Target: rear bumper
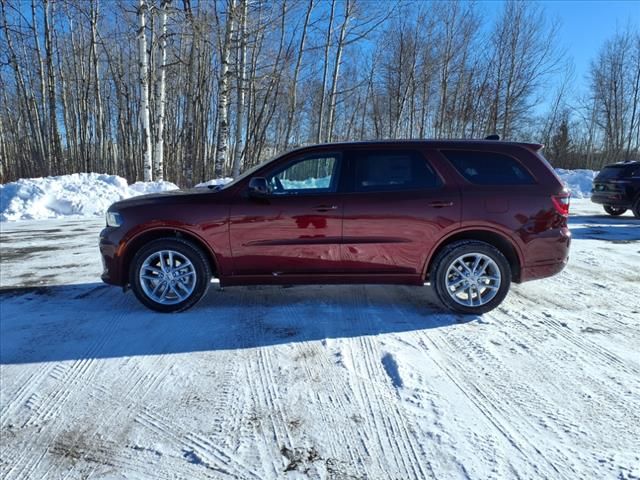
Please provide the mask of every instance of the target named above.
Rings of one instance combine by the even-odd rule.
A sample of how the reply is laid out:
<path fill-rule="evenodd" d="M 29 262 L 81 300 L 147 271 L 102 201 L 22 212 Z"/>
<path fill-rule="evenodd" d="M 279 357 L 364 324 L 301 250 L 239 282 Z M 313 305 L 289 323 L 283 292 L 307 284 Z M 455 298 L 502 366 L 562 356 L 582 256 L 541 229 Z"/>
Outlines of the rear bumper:
<path fill-rule="evenodd" d="M 538 244 L 535 250 L 537 261 L 532 262 L 523 266 L 520 272 L 519 283 L 540 279 L 552 276 L 562 271 L 568 263 L 571 240 L 571 233 L 568 227 L 561 227 L 561 228 L 548 231 L 549 235 L 544 238 L 542 243 Z"/>
<path fill-rule="evenodd" d="M 632 199 L 628 197 L 622 193 L 618 192 L 594 192 L 591 197 L 591 202 L 602 205 L 607 205 L 616 207 L 631 208 L 632 204 Z"/>
<path fill-rule="evenodd" d="M 561 262 L 526 267 L 522 268 L 520 281 L 523 282 L 545 278 L 558 274 L 564 269 L 568 262 L 568 258 Z"/>

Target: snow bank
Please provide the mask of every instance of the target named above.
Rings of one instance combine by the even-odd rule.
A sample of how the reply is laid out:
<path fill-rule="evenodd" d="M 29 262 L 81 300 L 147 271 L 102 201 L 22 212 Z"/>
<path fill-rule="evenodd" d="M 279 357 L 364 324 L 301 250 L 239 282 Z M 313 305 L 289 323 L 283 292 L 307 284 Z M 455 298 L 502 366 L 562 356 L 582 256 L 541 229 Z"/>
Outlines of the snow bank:
<path fill-rule="evenodd" d="M 224 185 L 232 181 L 234 179 L 230 177 L 224 177 L 222 178 L 214 179 L 203 182 L 196 185 L 194 187 L 199 188 L 211 186 Z"/>
<path fill-rule="evenodd" d="M 139 195 L 177 189 L 175 184 L 168 182 L 138 182 L 130 186 L 124 178 L 114 175 L 90 173 L 78 173 L 78 174 L 41 178 L 23 179 L 0 186 L 0 221 L 8 221 L 56 218 L 70 216 L 91 216 L 102 215 L 113 202 Z"/>
<path fill-rule="evenodd" d="M 583 169 L 570 170 L 566 169 L 556 168 L 556 172 L 564 183 L 570 190 L 573 198 L 588 198 L 591 196 L 592 184 L 594 178 L 600 172 L 591 170 Z"/>

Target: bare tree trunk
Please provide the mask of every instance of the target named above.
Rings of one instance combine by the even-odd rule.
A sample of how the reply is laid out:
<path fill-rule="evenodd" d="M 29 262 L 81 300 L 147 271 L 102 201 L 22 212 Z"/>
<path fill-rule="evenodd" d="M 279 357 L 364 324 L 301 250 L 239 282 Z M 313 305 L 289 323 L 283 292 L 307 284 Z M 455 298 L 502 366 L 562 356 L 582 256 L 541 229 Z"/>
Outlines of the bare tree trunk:
<path fill-rule="evenodd" d="M 324 114 L 326 98 L 325 94 L 327 81 L 329 54 L 331 43 L 331 36 L 333 28 L 333 24 L 335 8 L 335 0 L 332 0 L 331 2 L 329 23 L 327 29 L 326 41 L 324 51 L 323 74 L 320 95 L 320 101 L 318 121 L 317 127 L 316 142 L 321 144 L 322 140 L 322 131 L 324 120 Z"/>
<path fill-rule="evenodd" d="M 344 18 L 340 30 L 336 51 L 334 67 L 332 77 L 331 89 L 329 95 L 329 104 L 327 125 L 326 140 L 332 142 L 336 105 L 337 86 L 345 39 L 347 27 L 351 17 L 351 11 L 352 5 L 351 0 L 346 0 L 345 7 Z"/>
<path fill-rule="evenodd" d="M 57 112 L 56 81 L 53 62 L 54 64 L 50 17 L 50 5 L 49 0 L 44 0 L 44 21 L 45 47 L 48 83 L 49 124 L 50 140 L 49 144 L 50 154 L 53 166 L 58 167 L 62 160 L 61 147 L 57 123 Z"/>
<path fill-rule="evenodd" d="M 164 134 L 166 103 L 166 74 L 167 52 L 167 10 L 171 0 L 162 0 L 161 7 L 161 30 L 159 42 L 160 52 L 160 65 L 158 66 L 160 73 L 155 86 L 155 90 L 157 105 L 156 132 L 155 147 L 153 169 L 153 176 L 158 182 L 164 179 Z"/>
<path fill-rule="evenodd" d="M 92 0 L 90 11 L 91 35 L 91 63 L 93 64 L 94 90 L 96 110 L 95 126 L 97 141 L 98 160 L 104 169 L 106 159 L 105 134 L 106 134 L 104 112 L 101 93 L 99 62 L 97 51 L 97 31 L 98 9 L 97 0 Z"/>
<path fill-rule="evenodd" d="M 221 67 L 219 83 L 218 113 L 217 142 L 216 155 L 214 167 L 214 176 L 217 178 L 222 176 L 224 163 L 227 161 L 229 138 L 229 121 L 228 117 L 230 76 L 229 61 L 234 23 L 234 19 L 236 4 L 236 0 L 228 0 L 224 42 L 223 41 L 221 56 Z"/>
<path fill-rule="evenodd" d="M 149 92 L 149 80 L 146 35 L 146 15 L 148 8 L 145 0 L 139 0 L 138 18 L 139 22 L 138 38 L 139 48 L 140 93 L 141 97 L 141 110 L 140 114 L 142 119 L 143 135 L 143 161 L 144 181 L 148 182 L 152 180 L 151 136 L 150 127 Z"/>
<path fill-rule="evenodd" d="M 244 113 L 245 91 L 247 37 L 246 39 L 248 0 L 240 0 L 240 16 L 239 49 L 239 69 L 237 81 L 238 88 L 237 97 L 236 119 L 235 146 L 233 158 L 232 177 L 236 178 L 240 174 L 243 158 L 244 149 L 243 138 L 243 125 Z"/>
<path fill-rule="evenodd" d="M 302 61 L 303 54 L 306 38 L 310 16 L 314 6 L 314 0 L 309 0 L 306 12 L 299 45 L 291 86 L 290 93 L 289 107 L 286 124 L 286 131 L 284 137 L 284 149 L 286 150 L 289 145 L 292 128 L 294 121 L 295 112 L 297 107 L 297 100 L 298 78 Z"/>
<path fill-rule="evenodd" d="M 46 90 L 45 70 L 44 61 L 42 56 L 39 37 L 40 37 L 37 27 L 37 20 L 35 0 L 32 0 L 31 4 L 32 22 L 31 26 L 32 30 L 38 63 L 38 73 L 40 81 L 40 102 L 35 106 L 38 110 L 37 117 L 44 120 L 45 114 L 44 109 L 40 114 L 39 109 L 40 105 L 44 108 L 47 89 Z M 49 172 L 51 168 L 51 154 L 49 146 L 49 143 L 44 143 L 45 153 L 47 160 L 48 168 Z M 48 137 L 45 126 L 41 124 L 38 127 L 45 137 Z"/>

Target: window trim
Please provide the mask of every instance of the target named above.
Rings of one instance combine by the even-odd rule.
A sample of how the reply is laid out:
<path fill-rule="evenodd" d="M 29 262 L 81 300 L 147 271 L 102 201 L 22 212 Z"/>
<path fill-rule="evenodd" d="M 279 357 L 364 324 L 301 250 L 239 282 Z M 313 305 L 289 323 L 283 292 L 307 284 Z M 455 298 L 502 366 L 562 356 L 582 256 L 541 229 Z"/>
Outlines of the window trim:
<path fill-rule="evenodd" d="M 440 156 L 448 163 L 456 174 L 465 182 L 476 187 L 486 187 L 490 188 L 501 187 L 516 187 L 520 188 L 524 187 L 541 185 L 538 179 L 526 165 L 513 155 L 502 151 L 472 148 L 448 147 L 446 148 L 438 148 L 437 151 Z M 525 171 L 530 177 L 532 181 L 525 183 L 507 183 L 509 184 L 494 183 L 486 184 L 473 182 L 463 174 L 449 158 L 445 152 L 467 152 L 477 154 L 493 154 L 507 157 L 513 161 Z"/>
<path fill-rule="evenodd" d="M 336 161 L 332 175 L 328 191 L 319 188 L 299 189 L 293 189 L 288 193 L 286 192 L 274 194 L 272 191 L 268 196 L 270 198 L 281 198 L 290 197 L 313 196 L 334 194 L 338 194 L 341 185 L 340 181 L 344 167 L 344 156 L 343 152 L 337 151 L 329 151 L 321 152 L 309 152 L 300 156 L 293 157 L 261 175 L 262 177 L 267 178 L 283 171 L 293 165 L 310 159 L 319 158 L 325 158 L 334 157 Z"/>

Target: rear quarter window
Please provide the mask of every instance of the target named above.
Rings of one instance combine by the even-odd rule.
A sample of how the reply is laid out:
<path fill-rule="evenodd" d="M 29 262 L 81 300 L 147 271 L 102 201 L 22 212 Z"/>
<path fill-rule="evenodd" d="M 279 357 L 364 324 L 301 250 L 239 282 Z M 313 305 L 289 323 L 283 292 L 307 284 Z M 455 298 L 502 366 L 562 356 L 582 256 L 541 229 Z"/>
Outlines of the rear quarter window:
<path fill-rule="evenodd" d="M 537 183 L 529 171 L 522 166 L 519 161 L 507 155 L 493 152 L 489 152 L 454 150 L 445 150 L 440 152 L 447 158 L 460 174 L 464 176 L 470 183 L 481 185 L 528 185 Z"/>

